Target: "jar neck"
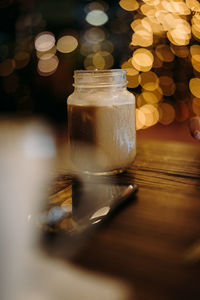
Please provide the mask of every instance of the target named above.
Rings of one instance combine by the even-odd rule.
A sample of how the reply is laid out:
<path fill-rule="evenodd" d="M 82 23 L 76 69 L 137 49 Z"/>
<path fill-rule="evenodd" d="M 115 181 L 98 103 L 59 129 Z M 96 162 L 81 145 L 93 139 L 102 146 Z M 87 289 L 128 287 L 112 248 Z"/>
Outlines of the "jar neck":
<path fill-rule="evenodd" d="M 74 72 L 74 86 L 76 90 L 93 89 L 119 89 L 126 88 L 127 81 L 126 80 L 126 71 L 121 69 L 117 69 L 113 70 L 98 70 L 80 71 L 78 70 Z"/>
<path fill-rule="evenodd" d="M 97 92 L 112 92 L 116 91 L 119 92 L 127 89 L 127 87 L 125 86 L 118 86 L 96 87 L 93 86 L 89 87 L 84 87 L 74 86 L 74 92 L 83 93 L 88 93 L 89 91 L 93 91 L 94 93 Z"/>

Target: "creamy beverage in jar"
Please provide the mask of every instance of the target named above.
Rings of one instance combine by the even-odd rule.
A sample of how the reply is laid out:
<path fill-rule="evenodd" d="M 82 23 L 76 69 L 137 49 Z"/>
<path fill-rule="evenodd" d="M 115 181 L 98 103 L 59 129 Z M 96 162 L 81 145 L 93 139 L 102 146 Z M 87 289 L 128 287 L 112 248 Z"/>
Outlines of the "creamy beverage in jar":
<path fill-rule="evenodd" d="M 75 167 L 81 171 L 98 175 L 105 174 L 114 174 L 124 171 L 134 160 L 136 152 L 135 135 L 135 98 L 126 88 L 126 74 L 124 70 L 106 70 L 102 71 L 75 71 L 75 91 L 68 99 L 68 125 L 70 149 L 70 155 Z"/>

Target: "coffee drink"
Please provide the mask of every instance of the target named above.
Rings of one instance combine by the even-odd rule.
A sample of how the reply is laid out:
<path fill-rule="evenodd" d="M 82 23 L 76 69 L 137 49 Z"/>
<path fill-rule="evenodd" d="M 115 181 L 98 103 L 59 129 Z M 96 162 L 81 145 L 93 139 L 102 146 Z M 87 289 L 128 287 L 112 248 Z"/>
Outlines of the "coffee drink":
<path fill-rule="evenodd" d="M 135 107 L 133 103 L 101 106 L 79 105 L 68 105 L 69 136 L 71 157 L 76 167 L 86 170 L 89 172 L 108 172 L 114 170 L 124 169 L 133 162 L 135 155 Z"/>
<path fill-rule="evenodd" d="M 90 173 L 94 175 L 106 175 L 119 173 L 125 170 L 134 160 L 136 152 L 135 142 L 136 138 L 135 125 L 135 96 L 126 89 L 126 71 L 121 69 L 114 69 L 112 70 L 79 70 L 74 73 L 74 91 L 67 99 L 68 113 L 69 147 L 70 145 L 71 160 L 76 170 L 81 172 Z"/>

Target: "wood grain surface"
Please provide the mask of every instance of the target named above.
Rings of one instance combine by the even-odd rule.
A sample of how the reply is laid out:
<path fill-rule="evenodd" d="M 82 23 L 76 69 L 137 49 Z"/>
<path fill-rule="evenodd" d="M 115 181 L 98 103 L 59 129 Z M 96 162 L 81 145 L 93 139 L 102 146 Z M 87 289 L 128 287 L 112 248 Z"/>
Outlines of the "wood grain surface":
<path fill-rule="evenodd" d="M 143 300 L 200 300 L 200 146 L 188 145 L 183 143 L 150 141 L 146 140 L 138 143 L 136 160 L 125 174 L 120 175 L 120 180 L 137 183 L 139 187 L 137 196 L 108 223 L 94 234 L 81 251 L 76 254 L 73 262 L 83 267 L 122 279 L 129 283 L 132 290 L 132 299 Z M 70 178 L 61 176 L 55 183 L 50 201 L 54 201 L 69 191 Z"/>

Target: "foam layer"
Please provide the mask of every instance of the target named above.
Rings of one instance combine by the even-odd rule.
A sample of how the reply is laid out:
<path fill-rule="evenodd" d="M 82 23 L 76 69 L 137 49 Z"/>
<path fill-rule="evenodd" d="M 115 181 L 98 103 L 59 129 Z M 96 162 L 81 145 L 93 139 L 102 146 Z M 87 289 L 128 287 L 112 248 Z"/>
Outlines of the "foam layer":
<path fill-rule="evenodd" d="M 108 106 L 117 105 L 132 104 L 134 100 L 134 95 L 129 92 L 125 89 L 118 91 L 115 89 L 111 90 L 103 89 L 104 88 L 99 89 L 95 88 L 97 89 L 92 89 L 86 90 L 86 89 L 74 92 L 73 94 L 69 96 L 68 101 L 67 100 L 68 105 L 72 104 L 76 105 L 85 106 Z"/>

